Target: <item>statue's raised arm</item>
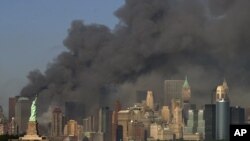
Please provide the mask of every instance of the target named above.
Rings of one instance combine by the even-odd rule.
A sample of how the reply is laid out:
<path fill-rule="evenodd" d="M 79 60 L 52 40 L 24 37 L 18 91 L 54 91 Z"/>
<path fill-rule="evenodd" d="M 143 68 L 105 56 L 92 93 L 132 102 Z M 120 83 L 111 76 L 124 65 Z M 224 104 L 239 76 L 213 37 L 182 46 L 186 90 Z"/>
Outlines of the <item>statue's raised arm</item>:
<path fill-rule="evenodd" d="M 30 121 L 36 121 L 36 120 L 37 116 L 36 118 L 37 114 L 37 110 L 36 106 L 37 96 L 36 96 L 32 103 L 31 108 L 31 114 L 29 120 Z"/>

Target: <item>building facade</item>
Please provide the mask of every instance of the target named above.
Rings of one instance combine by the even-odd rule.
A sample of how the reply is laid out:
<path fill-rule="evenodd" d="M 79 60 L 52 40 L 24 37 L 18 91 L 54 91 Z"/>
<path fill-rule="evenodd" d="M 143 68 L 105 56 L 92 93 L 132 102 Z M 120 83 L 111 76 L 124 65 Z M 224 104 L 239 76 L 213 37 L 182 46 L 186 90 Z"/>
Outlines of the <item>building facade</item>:
<path fill-rule="evenodd" d="M 10 97 L 9 100 L 9 121 L 11 121 L 14 116 L 15 118 L 15 107 L 18 97 Z"/>
<path fill-rule="evenodd" d="M 15 108 L 15 118 L 17 125 L 19 135 L 20 134 L 25 133 L 27 129 L 27 124 L 29 119 L 30 113 L 30 109 L 31 103 L 29 99 L 25 97 L 19 97 L 16 103 Z"/>
<path fill-rule="evenodd" d="M 216 101 L 216 140 L 225 140 L 229 139 L 229 132 L 230 116 L 230 110 L 229 101 L 227 101 L 223 99 Z"/>
<path fill-rule="evenodd" d="M 63 115 L 61 109 L 57 107 L 57 108 L 54 109 L 52 115 L 51 131 L 51 135 L 54 136 L 62 136 L 63 134 Z"/>
<path fill-rule="evenodd" d="M 131 120 L 131 111 L 129 110 L 122 110 L 118 112 L 118 121 L 119 131 L 122 131 L 122 141 L 128 141 L 128 129 L 129 131 L 128 127 Z"/>
<path fill-rule="evenodd" d="M 205 124 L 205 140 L 208 141 L 215 140 L 216 123 L 216 109 L 215 104 L 207 104 L 206 103 L 204 112 Z"/>
<path fill-rule="evenodd" d="M 151 91 L 147 91 L 146 104 L 148 108 L 153 110 L 154 108 L 154 101 L 153 92 Z"/>
<path fill-rule="evenodd" d="M 112 132 L 112 111 L 107 107 L 102 107 L 101 109 L 100 107 L 99 114 L 99 119 L 98 126 L 99 124 L 98 131 L 98 132 L 103 134 L 104 141 L 108 140 L 111 141 L 112 137 L 111 138 Z"/>
<path fill-rule="evenodd" d="M 234 106 L 236 107 L 230 107 L 230 123 L 233 124 L 244 124 L 245 122 L 245 109 L 238 106 Z"/>

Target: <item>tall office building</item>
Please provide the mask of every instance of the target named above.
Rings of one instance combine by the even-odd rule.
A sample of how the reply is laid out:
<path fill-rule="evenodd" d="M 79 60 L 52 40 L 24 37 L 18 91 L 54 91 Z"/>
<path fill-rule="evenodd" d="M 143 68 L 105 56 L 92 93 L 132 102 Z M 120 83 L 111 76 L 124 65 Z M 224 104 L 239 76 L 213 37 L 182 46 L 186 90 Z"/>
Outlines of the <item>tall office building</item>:
<path fill-rule="evenodd" d="M 197 132 L 202 134 L 204 139 L 205 135 L 205 122 L 204 118 L 205 120 L 204 115 L 204 111 L 205 110 L 202 109 L 198 110 L 197 116 L 198 114 L 197 127 Z"/>
<path fill-rule="evenodd" d="M 0 135 L 3 135 L 7 133 L 7 121 L 3 113 L 3 110 L 1 104 L 0 106 Z"/>
<path fill-rule="evenodd" d="M 16 102 L 18 98 L 19 97 L 10 97 L 9 100 L 9 123 L 11 121 L 14 116 L 15 118 L 15 108 Z"/>
<path fill-rule="evenodd" d="M 178 99 L 173 99 L 172 101 L 172 105 L 173 111 L 172 109 L 173 115 L 173 121 L 172 119 L 173 123 L 172 128 L 175 135 L 176 135 L 176 139 L 182 139 L 183 137 L 183 121 L 182 123 L 183 119 L 182 114 L 181 101 Z"/>
<path fill-rule="evenodd" d="M 29 99 L 25 97 L 19 97 L 16 103 L 15 108 L 15 119 L 17 123 L 18 129 L 18 133 L 21 134 L 25 132 L 26 132 L 27 128 L 27 124 L 29 119 L 30 113 L 30 109 L 31 103 Z"/>
<path fill-rule="evenodd" d="M 188 115 L 190 113 L 188 113 L 191 108 L 190 109 L 191 104 L 189 103 L 183 103 L 182 107 L 182 111 L 183 117 L 184 125 L 187 125 Z"/>
<path fill-rule="evenodd" d="M 99 114 L 99 126 L 98 131 L 99 133 L 103 133 L 104 141 L 111 141 L 112 125 L 112 111 L 107 107 L 102 107 L 101 109 L 100 107 Z"/>
<path fill-rule="evenodd" d="M 90 116 L 86 118 L 83 119 L 83 131 L 86 132 L 96 132 L 97 130 L 96 131 L 97 127 L 96 129 L 97 123 L 97 117 L 96 117 L 92 115 L 93 116 Z"/>
<path fill-rule="evenodd" d="M 116 100 L 113 113 L 112 116 L 112 141 L 116 141 L 117 140 L 118 130 L 118 113 L 121 109 L 121 105 L 120 101 Z"/>
<path fill-rule="evenodd" d="M 215 140 L 216 122 L 216 109 L 215 104 L 207 104 L 206 103 L 204 112 L 205 124 L 205 140 L 208 141 Z"/>
<path fill-rule="evenodd" d="M 190 108 L 190 104 L 191 92 L 191 88 L 188 82 L 187 77 L 187 75 L 183 85 L 182 90 L 182 109 L 183 107 L 182 114 L 183 114 L 184 124 L 187 125 L 188 116 L 188 112 Z"/>
<path fill-rule="evenodd" d="M 76 121 L 74 120 L 69 120 L 65 126 L 64 133 L 65 136 L 78 136 L 78 125 Z"/>
<path fill-rule="evenodd" d="M 184 128 L 184 133 L 186 133 L 193 134 L 195 130 L 195 121 L 196 123 L 194 115 L 195 114 L 194 110 L 191 110 L 191 108 L 188 112 L 188 118 L 186 126 Z"/>
<path fill-rule="evenodd" d="M 183 103 L 189 103 L 190 102 L 191 94 L 191 88 L 188 82 L 187 77 L 186 75 L 186 78 L 183 84 L 182 89 L 182 99 Z"/>
<path fill-rule="evenodd" d="M 4 121 L 5 120 L 5 116 L 4 115 L 2 106 L 0 104 L 0 117 L 1 121 Z"/>
<path fill-rule="evenodd" d="M 219 140 L 225 140 L 229 139 L 229 133 L 230 115 L 230 106 L 228 94 L 229 93 L 229 89 L 225 80 L 224 80 L 223 84 L 218 86 L 216 90 L 216 139 Z"/>
<path fill-rule="evenodd" d="M 11 135 L 17 135 L 17 125 L 15 120 L 13 116 L 12 119 L 9 124 L 8 127 L 8 134 Z"/>
<path fill-rule="evenodd" d="M 182 99 L 182 90 L 184 82 L 184 80 L 165 80 L 164 83 L 164 105 L 171 106 L 171 100 L 174 99 Z"/>
<path fill-rule="evenodd" d="M 245 108 L 245 122 L 246 124 L 250 124 L 250 107 L 246 107 L 248 108 Z"/>
<path fill-rule="evenodd" d="M 77 123 L 77 121 L 73 120 L 69 120 L 65 126 L 64 129 L 64 139 L 65 137 L 69 138 L 70 141 L 82 141 L 83 139 L 83 131 L 82 126 Z M 58 141 L 60 140 L 60 141 L 63 139 L 58 138 Z M 55 137 L 54 139 L 56 139 Z"/>
<path fill-rule="evenodd" d="M 245 109 L 238 106 L 234 106 L 236 107 L 230 107 L 230 123 L 233 124 L 244 124 L 245 122 Z"/>
<path fill-rule="evenodd" d="M 170 117 L 171 117 L 170 111 L 168 106 L 163 106 L 161 112 L 162 120 L 167 123 L 171 122 L 170 121 Z"/>
<path fill-rule="evenodd" d="M 229 139 L 229 132 L 230 116 L 230 110 L 229 101 L 228 101 L 224 99 L 221 99 L 216 102 L 216 140 L 225 140 Z"/>
<path fill-rule="evenodd" d="M 128 127 L 131 120 L 131 111 L 129 110 L 120 110 L 118 113 L 118 130 L 119 138 L 121 137 L 120 132 L 121 130 L 122 132 L 122 141 L 129 141 L 128 135 L 129 129 Z"/>
<path fill-rule="evenodd" d="M 153 110 L 154 110 L 154 101 L 153 92 L 151 91 L 147 91 L 147 95 L 146 102 L 147 107 Z"/>
<path fill-rule="evenodd" d="M 63 115 L 61 109 L 57 107 L 57 108 L 54 109 L 52 115 L 51 134 L 53 136 L 57 136 L 55 137 L 59 136 L 62 136 L 63 134 Z"/>

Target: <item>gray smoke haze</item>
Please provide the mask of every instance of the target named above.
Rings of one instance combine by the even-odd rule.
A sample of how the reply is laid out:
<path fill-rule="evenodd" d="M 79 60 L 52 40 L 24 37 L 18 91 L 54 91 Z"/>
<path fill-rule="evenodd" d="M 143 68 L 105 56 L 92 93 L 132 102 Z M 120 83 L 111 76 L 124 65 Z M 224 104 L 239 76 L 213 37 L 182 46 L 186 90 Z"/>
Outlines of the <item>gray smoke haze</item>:
<path fill-rule="evenodd" d="M 40 100 L 39 102 L 42 107 L 41 111 L 46 111 L 51 103 L 61 105 L 66 101 L 81 101 L 93 109 L 98 107 L 100 99 L 112 104 L 114 98 L 120 98 L 124 102 L 130 102 L 137 89 L 150 89 L 154 91 L 156 99 L 161 99 L 163 92 L 163 81 L 166 79 L 184 79 L 186 74 L 188 76 L 192 90 L 192 101 L 200 103 L 209 102 L 212 89 L 223 81 L 224 77 L 228 80 L 231 97 L 234 98 L 233 103 L 246 106 L 248 101 L 249 90 L 248 86 L 250 82 L 250 25 L 250 0 L 155 0 L 126 0 L 124 5 L 114 13 L 120 20 L 114 31 L 103 25 L 96 24 L 86 25 L 83 21 L 77 20 L 72 22 L 68 35 L 64 41 L 64 44 L 68 51 L 62 53 L 55 59 L 53 63 L 49 64 L 47 70 L 43 73 L 36 70 L 31 72 L 28 77 L 30 83 L 22 90 L 21 95 L 32 97 L 34 94 L 39 93 Z M 115 85 L 117 90 L 113 92 L 113 95 L 103 99 L 103 88 Z"/>

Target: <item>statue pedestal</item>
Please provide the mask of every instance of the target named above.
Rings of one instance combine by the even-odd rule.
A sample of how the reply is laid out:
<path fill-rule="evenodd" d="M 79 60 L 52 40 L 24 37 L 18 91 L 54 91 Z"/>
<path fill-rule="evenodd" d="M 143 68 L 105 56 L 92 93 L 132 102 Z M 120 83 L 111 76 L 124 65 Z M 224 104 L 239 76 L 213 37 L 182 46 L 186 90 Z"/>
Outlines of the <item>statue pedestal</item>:
<path fill-rule="evenodd" d="M 29 121 L 28 124 L 27 134 L 23 137 L 20 137 L 19 140 L 24 141 L 41 141 L 42 139 L 43 138 L 38 136 L 37 123 L 36 121 Z"/>

